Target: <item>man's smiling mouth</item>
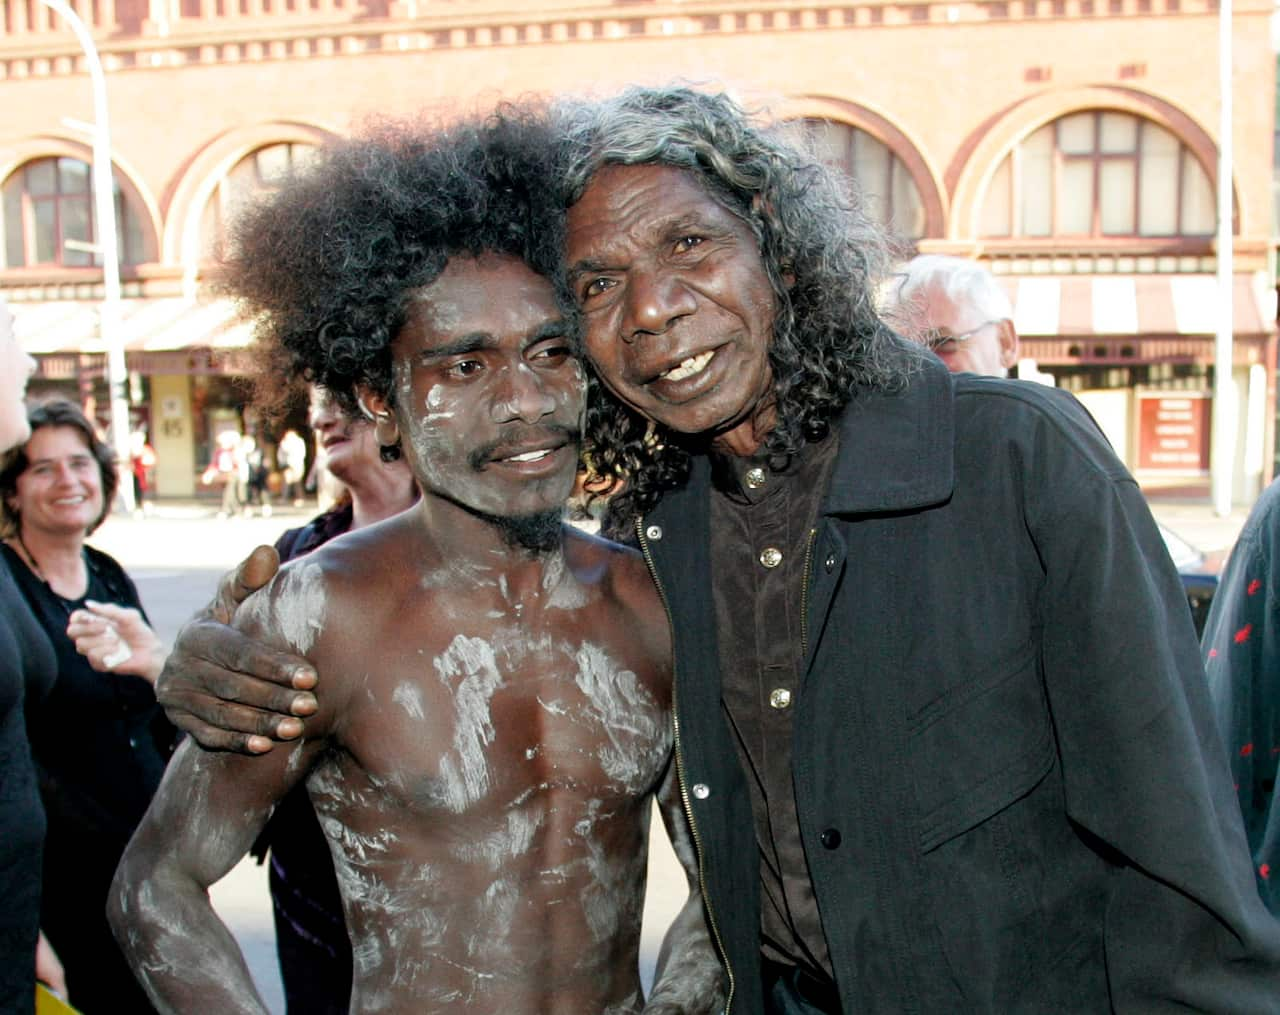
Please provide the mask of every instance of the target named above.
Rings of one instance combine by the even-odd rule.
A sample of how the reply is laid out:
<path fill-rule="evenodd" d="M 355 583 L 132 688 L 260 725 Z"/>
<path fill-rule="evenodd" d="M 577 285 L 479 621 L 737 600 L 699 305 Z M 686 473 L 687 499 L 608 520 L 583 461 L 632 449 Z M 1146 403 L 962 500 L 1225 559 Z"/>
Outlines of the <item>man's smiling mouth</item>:
<path fill-rule="evenodd" d="M 658 380 L 675 381 L 680 381 L 696 375 L 706 368 L 715 354 L 715 350 L 713 349 L 686 359 L 659 375 Z"/>
<path fill-rule="evenodd" d="M 497 460 L 501 461 L 518 462 L 529 462 L 538 461 L 554 453 L 555 449 L 540 449 L 510 456 Z"/>

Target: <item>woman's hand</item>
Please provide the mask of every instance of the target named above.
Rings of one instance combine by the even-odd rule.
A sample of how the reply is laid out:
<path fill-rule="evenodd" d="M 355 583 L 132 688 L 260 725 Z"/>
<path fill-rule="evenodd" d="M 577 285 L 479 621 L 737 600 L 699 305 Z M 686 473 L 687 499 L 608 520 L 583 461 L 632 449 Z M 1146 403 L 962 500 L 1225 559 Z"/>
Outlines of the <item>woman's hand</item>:
<path fill-rule="evenodd" d="M 154 684 L 163 667 L 168 651 L 137 610 L 112 604 L 86 601 L 85 609 L 76 610 L 70 616 L 66 634 L 75 642 L 77 651 L 84 655 L 95 670 L 138 675 Z"/>
<path fill-rule="evenodd" d="M 68 995 L 63 967 L 56 953 L 41 930 L 39 935 L 35 957 L 35 975 L 38 982 L 42 983 L 54 993 L 65 999 Z"/>

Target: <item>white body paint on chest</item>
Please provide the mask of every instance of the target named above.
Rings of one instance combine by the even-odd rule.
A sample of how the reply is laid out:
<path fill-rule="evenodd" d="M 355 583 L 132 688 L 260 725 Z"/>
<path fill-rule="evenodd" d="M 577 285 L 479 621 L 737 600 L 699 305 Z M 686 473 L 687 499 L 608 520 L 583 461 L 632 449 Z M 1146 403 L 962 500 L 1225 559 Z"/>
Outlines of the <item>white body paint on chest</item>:
<path fill-rule="evenodd" d="M 485 640 L 458 635 L 433 663 L 440 682 L 452 692 L 455 710 L 453 753 L 443 757 L 440 764 L 445 806 L 458 813 L 481 798 L 488 789 L 489 781 L 485 747 L 493 742 L 494 736 L 490 707 L 492 696 L 503 684 L 492 646 Z"/>
<path fill-rule="evenodd" d="M 393 701 L 400 705 L 409 716 L 416 720 L 424 719 L 425 715 L 422 689 L 412 682 L 405 682 L 398 686 L 392 694 Z"/>
<path fill-rule="evenodd" d="M 665 730 L 660 722 L 661 710 L 632 670 L 618 669 L 617 663 L 603 650 L 596 646 L 585 644 L 578 649 L 576 682 L 598 714 L 610 742 L 599 749 L 600 764 L 605 773 L 625 785 L 630 793 L 640 793 L 647 789 L 653 770 L 655 754 L 664 753 L 666 748 Z"/>

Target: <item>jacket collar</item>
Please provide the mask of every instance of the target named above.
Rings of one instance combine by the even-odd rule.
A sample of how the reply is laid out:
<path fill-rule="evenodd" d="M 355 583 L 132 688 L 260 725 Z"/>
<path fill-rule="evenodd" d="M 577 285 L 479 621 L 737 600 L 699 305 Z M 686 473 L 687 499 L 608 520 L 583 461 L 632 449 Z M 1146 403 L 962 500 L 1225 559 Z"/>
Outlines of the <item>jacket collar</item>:
<path fill-rule="evenodd" d="M 941 503 L 950 497 L 954 484 L 954 451 L 955 429 L 953 378 L 944 365 L 932 357 L 924 357 L 903 388 L 895 392 L 860 392 L 850 401 L 839 422 L 840 449 L 823 506 L 823 514 L 854 514 L 910 510 Z"/>
<path fill-rule="evenodd" d="M 954 485 L 954 446 L 955 434 L 953 377 L 940 361 L 931 356 L 922 358 L 902 389 L 895 392 L 863 391 L 854 395 L 837 423 L 840 445 L 821 511 L 822 515 L 865 514 L 910 510 L 939 504 L 950 498 Z M 694 456 L 686 485 L 666 493 L 650 514 L 666 520 L 703 517 L 711 481 L 711 467 L 707 455 Z"/>

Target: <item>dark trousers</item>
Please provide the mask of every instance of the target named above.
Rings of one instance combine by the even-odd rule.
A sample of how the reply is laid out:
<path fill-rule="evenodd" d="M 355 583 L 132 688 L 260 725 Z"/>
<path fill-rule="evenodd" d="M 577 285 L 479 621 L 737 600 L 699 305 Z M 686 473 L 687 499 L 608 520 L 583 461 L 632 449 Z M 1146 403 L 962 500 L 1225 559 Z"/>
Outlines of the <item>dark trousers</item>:
<path fill-rule="evenodd" d="M 287 885 L 273 856 L 269 875 L 272 897 L 278 959 L 288 1015 L 344 1015 L 349 1011 L 353 976 L 352 950 L 343 919 L 335 882 L 330 900 L 328 893 L 317 891 L 311 896 L 300 894 L 298 885 Z M 315 889 L 314 885 L 307 881 L 305 888 Z M 333 879 L 331 864 L 327 874 Z"/>
<path fill-rule="evenodd" d="M 771 1015 L 841 1015 L 841 1006 L 835 986 L 827 978 L 816 976 L 798 967 L 789 967 L 764 960 L 763 966 L 763 980 L 766 1010 Z"/>

